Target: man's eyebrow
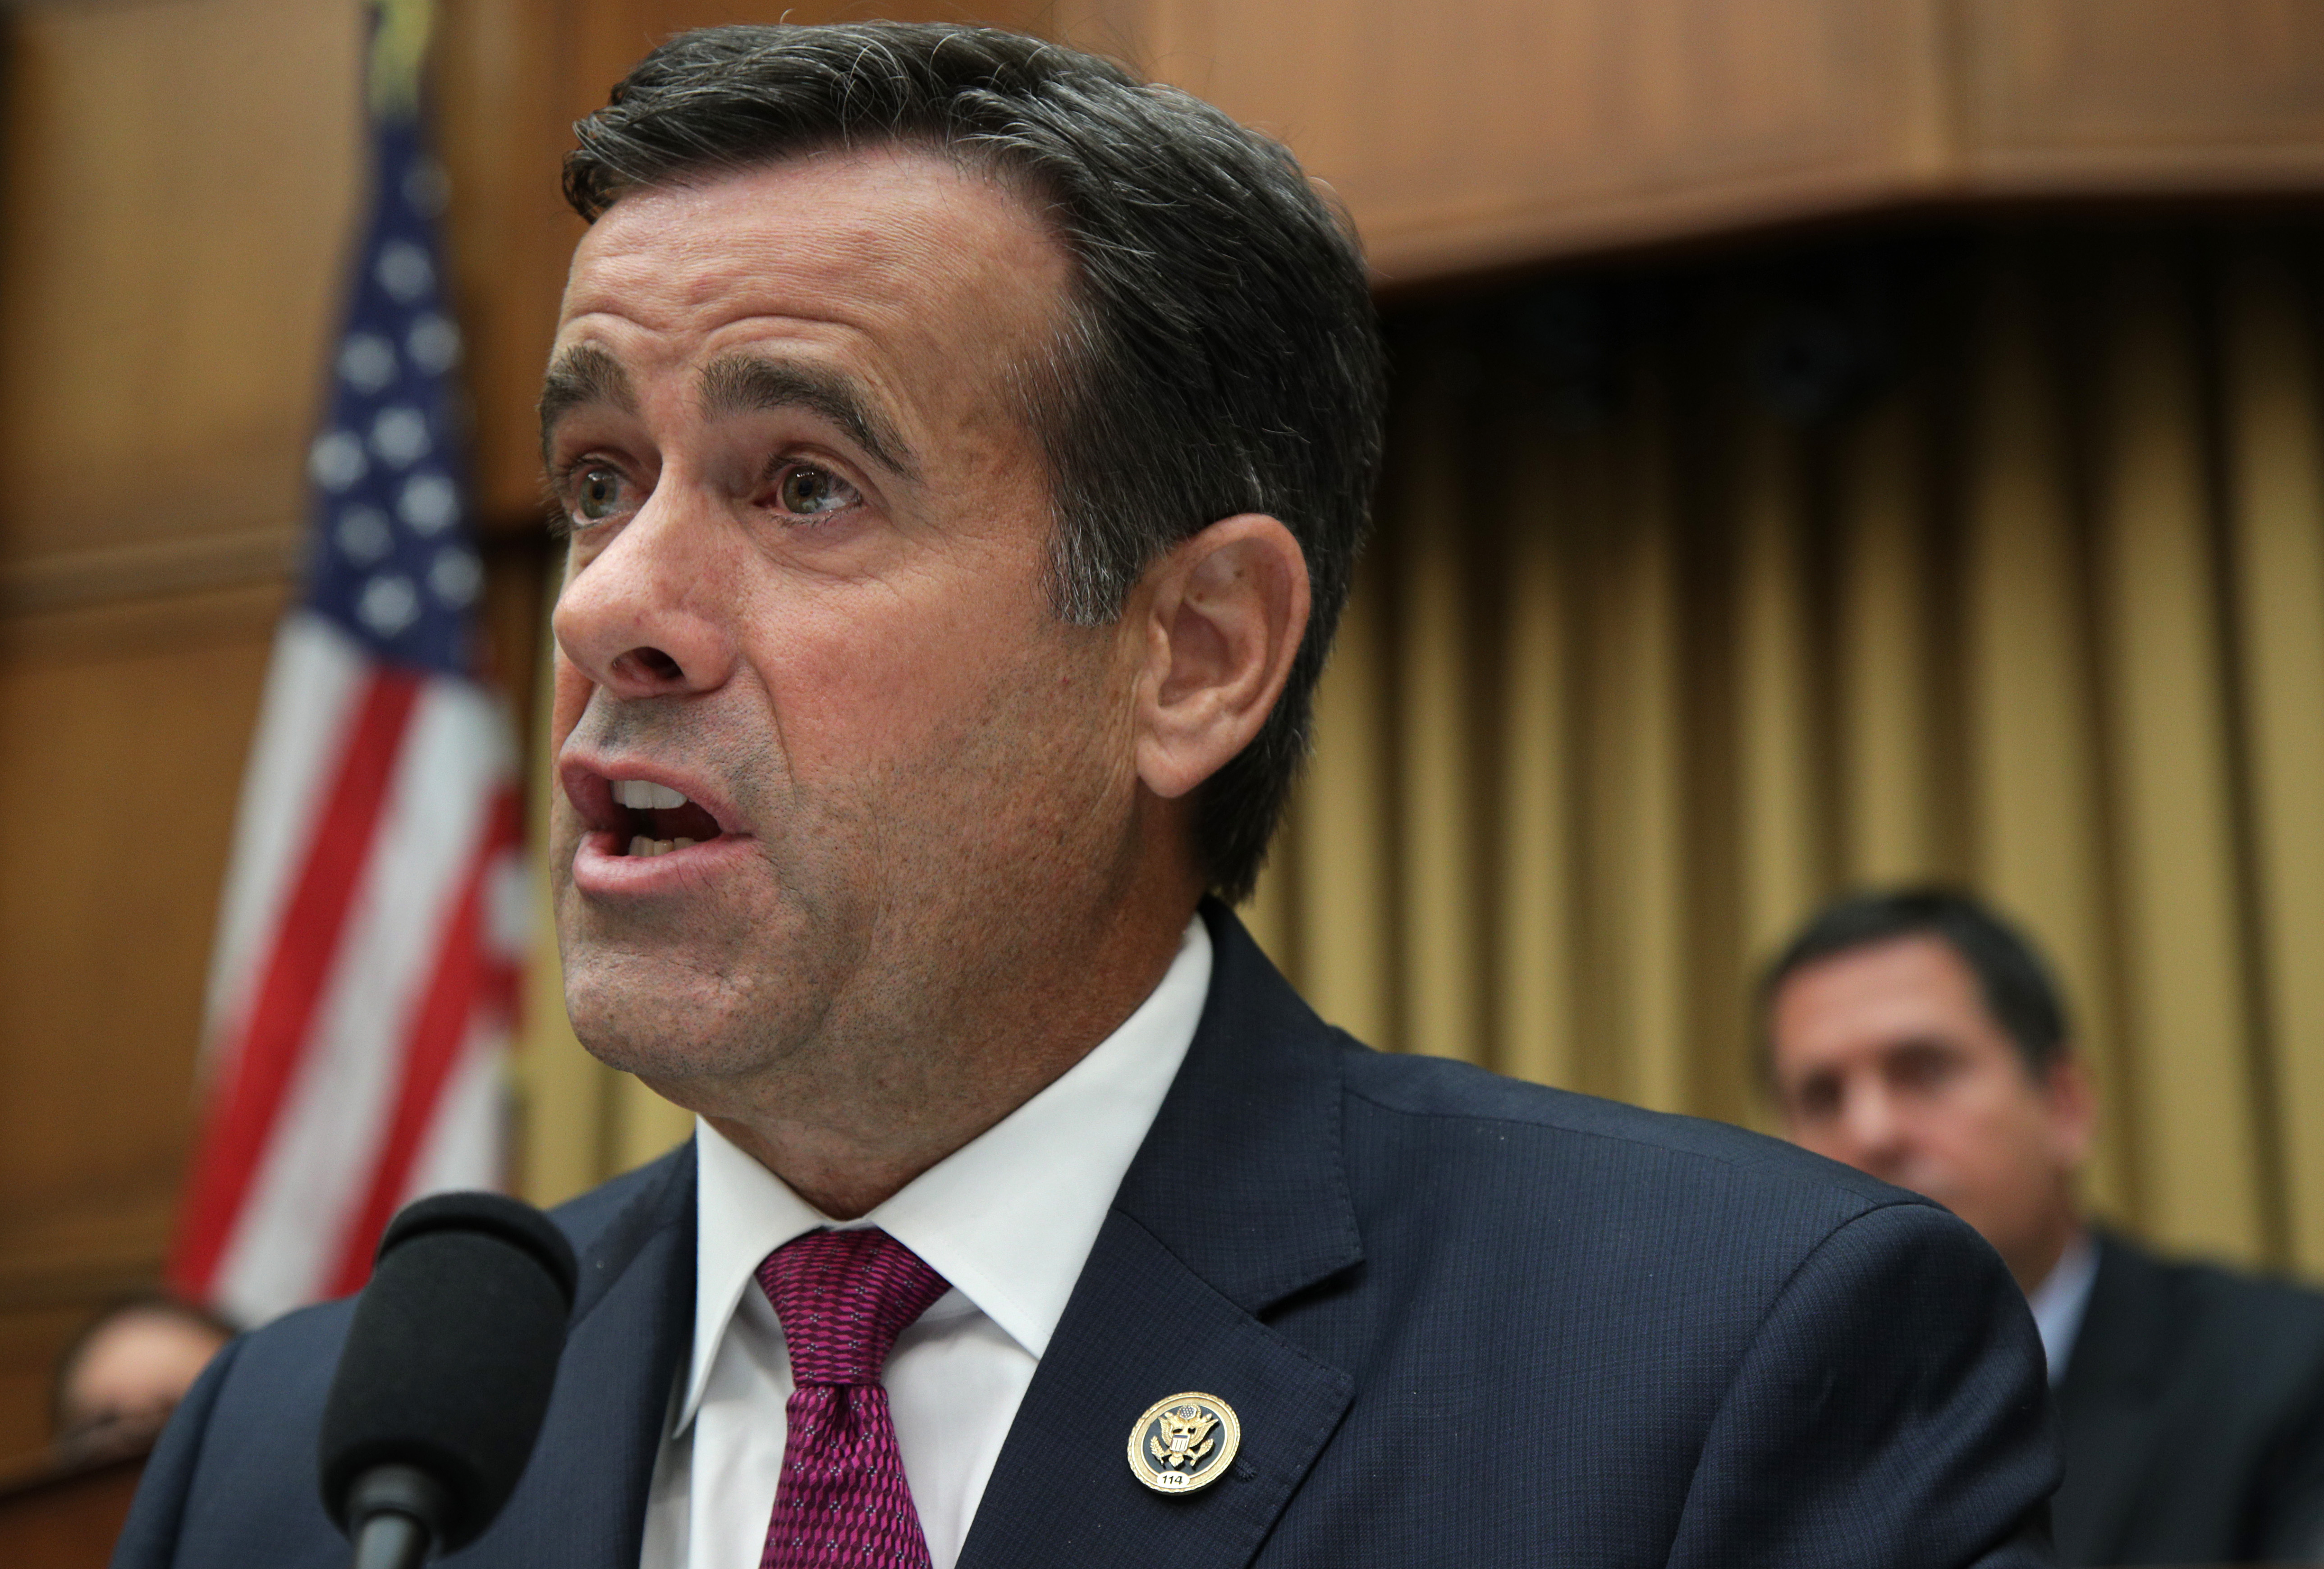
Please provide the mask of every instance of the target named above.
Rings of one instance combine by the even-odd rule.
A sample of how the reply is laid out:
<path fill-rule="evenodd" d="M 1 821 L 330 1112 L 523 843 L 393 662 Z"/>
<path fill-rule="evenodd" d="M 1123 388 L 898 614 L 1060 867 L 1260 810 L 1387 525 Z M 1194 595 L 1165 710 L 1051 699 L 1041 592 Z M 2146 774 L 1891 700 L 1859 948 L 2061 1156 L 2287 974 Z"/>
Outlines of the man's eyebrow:
<path fill-rule="evenodd" d="M 627 374 L 613 355 L 602 347 L 586 344 L 572 346 L 556 355 L 546 374 L 538 407 L 544 462 L 548 461 L 553 431 L 565 415 L 582 406 L 607 405 L 624 412 L 635 413 L 638 402 Z"/>
<path fill-rule="evenodd" d="M 713 419 L 792 407 L 805 408 L 832 422 L 874 460 L 906 478 L 917 478 L 917 465 L 912 454 L 878 405 L 853 379 L 823 367 L 748 354 L 729 354 L 711 362 L 701 373 L 700 392 L 706 417 Z"/>

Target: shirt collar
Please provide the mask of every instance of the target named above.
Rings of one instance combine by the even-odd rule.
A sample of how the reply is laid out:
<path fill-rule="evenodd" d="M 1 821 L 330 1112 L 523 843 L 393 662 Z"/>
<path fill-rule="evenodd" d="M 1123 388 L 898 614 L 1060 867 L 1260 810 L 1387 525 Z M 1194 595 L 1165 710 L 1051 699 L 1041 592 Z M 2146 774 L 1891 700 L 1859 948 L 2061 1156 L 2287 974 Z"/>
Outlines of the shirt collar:
<path fill-rule="evenodd" d="M 2098 1253 L 2088 1231 L 2077 1231 L 2049 1274 L 2027 1297 L 2044 1351 L 2050 1382 L 2053 1387 L 2061 1381 L 2089 1304 L 2098 1268 Z"/>
<path fill-rule="evenodd" d="M 834 1223 L 703 1120 L 697 1118 L 698 1215 L 695 1330 L 688 1383 L 677 1427 L 689 1425 L 702 1398 L 720 1343 L 761 1262 L 775 1247 L 825 1226 L 878 1226 L 906 1244 L 1034 1358 L 1043 1355 L 1123 1177 L 1167 1094 L 1199 1024 L 1212 971 L 1212 942 L 1199 915 L 1190 921 L 1173 963 L 1152 993 L 1112 1034 L 1031 1099 L 857 1221 Z"/>

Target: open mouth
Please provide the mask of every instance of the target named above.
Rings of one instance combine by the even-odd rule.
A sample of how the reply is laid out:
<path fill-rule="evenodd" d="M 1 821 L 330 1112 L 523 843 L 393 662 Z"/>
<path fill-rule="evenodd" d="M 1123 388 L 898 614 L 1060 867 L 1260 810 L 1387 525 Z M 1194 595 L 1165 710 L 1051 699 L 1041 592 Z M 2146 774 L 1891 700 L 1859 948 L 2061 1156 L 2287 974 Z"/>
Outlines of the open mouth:
<path fill-rule="evenodd" d="M 722 830 L 710 813 L 674 789 L 642 780 L 611 780 L 613 799 L 621 819 L 615 830 L 616 842 L 625 846 L 620 853 L 632 857 L 652 857 L 685 849 L 721 835 Z"/>

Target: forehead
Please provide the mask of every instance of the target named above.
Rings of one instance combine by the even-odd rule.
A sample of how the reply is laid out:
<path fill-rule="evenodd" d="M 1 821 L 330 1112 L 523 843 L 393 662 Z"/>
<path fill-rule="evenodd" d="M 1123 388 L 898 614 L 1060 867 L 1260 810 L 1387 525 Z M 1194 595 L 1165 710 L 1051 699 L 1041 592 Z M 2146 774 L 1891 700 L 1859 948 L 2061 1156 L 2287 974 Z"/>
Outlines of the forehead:
<path fill-rule="evenodd" d="M 1779 1062 L 1794 1064 L 1878 1048 L 1907 1038 L 1968 1036 L 1981 1038 L 1996 1032 L 1973 971 L 1948 943 L 1932 936 L 1913 935 L 1852 948 L 1804 965 L 1784 981 L 1772 1002 L 1772 1035 Z"/>
<path fill-rule="evenodd" d="M 576 251 L 559 318 L 558 348 L 595 341 L 643 374 L 767 337 L 791 339 L 805 351 L 861 361 L 881 380 L 915 383 L 998 374 L 1055 332 L 1071 279 L 1070 258 L 1027 196 L 936 151 L 896 146 L 814 153 L 625 194 L 587 231 Z"/>

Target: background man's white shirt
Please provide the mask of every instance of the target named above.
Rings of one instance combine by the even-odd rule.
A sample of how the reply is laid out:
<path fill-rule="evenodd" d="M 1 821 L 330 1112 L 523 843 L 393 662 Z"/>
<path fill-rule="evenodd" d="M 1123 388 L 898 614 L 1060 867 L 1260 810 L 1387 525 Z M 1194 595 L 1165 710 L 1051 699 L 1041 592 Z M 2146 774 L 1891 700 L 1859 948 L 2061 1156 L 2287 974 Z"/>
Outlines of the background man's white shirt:
<path fill-rule="evenodd" d="M 1122 1179 L 1190 1047 L 1210 985 L 1212 944 L 1197 916 L 1160 984 L 1113 1034 L 1021 1107 L 856 1222 L 831 1223 L 706 1123 L 697 1121 L 698 1226 L 693 1350 L 659 1451 L 644 1525 L 643 1569 L 756 1569 L 783 1461 L 791 1375 L 778 1319 L 753 1274 L 779 1244 L 825 1225 L 879 1226 L 919 1254 L 953 1288 L 899 1338 L 884 1374 L 902 1459 L 936 1569 L 954 1565 L 1008 1430 Z"/>
<path fill-rule="evenodd" d="M 2049 1381 L 2054 1388 L 2061 1382 L 2088 1306 L 2098 1268 L 2098 1254 L 2089 1232 L 2079 1229 L 2045 1279 L 2029 1296 L 2028 1300 L 2044 1350 Z"/>

